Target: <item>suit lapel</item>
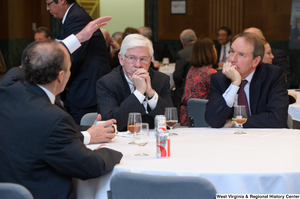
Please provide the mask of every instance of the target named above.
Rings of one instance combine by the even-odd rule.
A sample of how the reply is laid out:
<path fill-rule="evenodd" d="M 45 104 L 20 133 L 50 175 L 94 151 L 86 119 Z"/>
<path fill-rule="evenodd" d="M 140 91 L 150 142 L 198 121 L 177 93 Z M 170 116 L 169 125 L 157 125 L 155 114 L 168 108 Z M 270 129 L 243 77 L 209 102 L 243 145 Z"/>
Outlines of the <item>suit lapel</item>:
<path fill-rule="evenodd" d="M 124 88 L 126 96 L 124 97 L 127 98 L 131 93 L 131 91 L 127 81 L 125 77 L 124 70 L 123 72 L 122 66 L 118 66 L 121 67 L 116 69 L 120 70 L 121 80 L 121 82 Z"/>
<path fill-rule="evenodd" d="M 46 100 L 49 101 L 50 104 L 51 102 L 48 96 L 47 95 L 39 86 L 31 84 L 26 81 L 25 80 L 24 84 L 30 91 L 42 97 Z"/>
<path fill-rule="evenodd" d="M 252 115 L 256 114 L 257 107 L 259 99 L 259 95 L 261 91 L 262 83 L 262 81 L 260 77 L 260 67 L 262 66 L 258 66 L 256 69 L 256 70 L 251 81 L 250 88 L 250 105 L 251 113 Z"/>

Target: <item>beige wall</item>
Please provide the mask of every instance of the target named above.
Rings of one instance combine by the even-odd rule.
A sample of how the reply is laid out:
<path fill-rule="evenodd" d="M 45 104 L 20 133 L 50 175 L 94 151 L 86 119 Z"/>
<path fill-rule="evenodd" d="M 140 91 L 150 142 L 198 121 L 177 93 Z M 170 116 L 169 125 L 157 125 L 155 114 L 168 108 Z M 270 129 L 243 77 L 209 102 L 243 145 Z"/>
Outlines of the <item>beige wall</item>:
<path fill-rule="evenodd" d="M 137 28 L 144 26 L 144 18 L 145 14 L 144 13 L 145 8 L 144 7 L 145 1 L 143 0 L 99 0 L 100 2 L 100 16 L 111 16 L 113 17 L 104 28 L 108 30 L 111 35 L 115 32 L 119 31 L 123 32 L 126 27 L 130 27 Z"/>

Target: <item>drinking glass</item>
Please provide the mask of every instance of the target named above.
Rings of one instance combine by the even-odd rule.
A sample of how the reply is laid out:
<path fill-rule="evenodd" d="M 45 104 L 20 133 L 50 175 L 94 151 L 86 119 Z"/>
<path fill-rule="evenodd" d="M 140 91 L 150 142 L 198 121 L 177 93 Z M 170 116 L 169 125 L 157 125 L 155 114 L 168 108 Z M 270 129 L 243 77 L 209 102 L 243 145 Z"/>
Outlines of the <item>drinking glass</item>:
<path fill-rule="evenodd" d="M 241 130 L 243 129 L 241 128 L 243 124 L 247 121 L 247 117 L 246 106 L 244 105 L 236 105 L 234 108 L 234 120 L 239 126 L 239 130 L 233 134 L 247 134 Z"/>
<path fill-rule="evenodd" d="M 177 108 L 173 107 L 169 107 L 165 108 L 166 125 L 170 128 L 169 136 L 170 134 L 170 136 L 175 135 L 179 135 L 177 134 L 172 132 L 173 127 L 177 124 L 178 120 Z"/>
<path fill-rule="evenodd" d="M 134 134 L 135 130 L 139 130 L 136 128 L 135 129 L 136 123 L 140 123 L 142 122 L 141 113 L 129 113 L 128 119 L 127 128 L 130 133 Z M 134 138 L 133 141 L 128 144 L 135 144 L 134 142 Z"/>
<path fill-rule="evenodd" d="M 134 141 L 140 148 L 140 153 L 134 155 L 136 156 L 140 156 L 141 157 L 150 155 L 148 154 L 143 153 L 142 148 L 144 146 L 149 142 L 150 138 L 149 130 L 149 126 L 148 123 L 137 123 L 135 127 L 136 127 L 136 129 L 134 133 Z"/>
<path fill-rule="evenodd" d="M 163 58 L 163 64 L 164 66 L 168 66 L 169 64 L 169 58 Z"/>

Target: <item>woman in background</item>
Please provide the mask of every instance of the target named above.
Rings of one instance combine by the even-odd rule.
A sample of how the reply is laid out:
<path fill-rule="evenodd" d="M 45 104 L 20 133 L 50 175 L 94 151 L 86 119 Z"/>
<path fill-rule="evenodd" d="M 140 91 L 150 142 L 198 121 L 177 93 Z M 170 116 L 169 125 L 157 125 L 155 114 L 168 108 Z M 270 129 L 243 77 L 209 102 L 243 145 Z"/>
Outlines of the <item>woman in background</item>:
<path fill-rule="evenodd" d="M 218 72 L 211 66 L 217 62 L 217 55 L 216 50 L 214 44 L 212 40 L 208 38 L 199 38 L 195 43 L 192 51 L 190 60 L 191 66 L 186 77 L 185 87 L 182 99 L 181 98 L 180 117 L 180 123 L 183 127 L 188 125 L 187 114 L 187 101 L 192 98 L 208 99 L 209 93 L 209 86 L 211 78 L 211 74 Z"/>
<path fill-rule="evenodd" d="M 0 49 L 0 81 L 1 81 L 3 77 L 5 72 L 6 72 L 6 67 L 2 54 Z"/>

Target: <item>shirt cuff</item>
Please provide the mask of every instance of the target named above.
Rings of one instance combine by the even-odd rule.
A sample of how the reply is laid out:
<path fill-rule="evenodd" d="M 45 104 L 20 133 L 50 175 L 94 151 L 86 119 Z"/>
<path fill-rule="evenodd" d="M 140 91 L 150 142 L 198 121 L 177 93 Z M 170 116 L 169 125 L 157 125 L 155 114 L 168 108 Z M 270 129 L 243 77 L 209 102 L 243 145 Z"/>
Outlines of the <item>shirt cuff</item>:
<path fill-rule="evenodd" d="M 235 98 L 237 93 L 239 89 L 239 87 L 235 85 L 234 85 L 231 83 L 227 90 L 223 93 L 223 97 L 226 102 L 226 103 L 228 107 L 232 107 L 235 101 Z"/>
<path fill-rule="evenodd" d="M 81 46 L 80 42 L 79 41 L 74 34 L 72 34 L 60 42 L 64 43 L 64 44 L 68 49 L 70 53 L 71 54 Z"/>
<path fill-rule="evenodd" d="M 135 90 L 133 93 L 137 98 L 140 102 L 142 104 L 145 98 L 145 95 L 141 94 L 138 90 Z"/>
<path fill-rule="evenodd" d="M 83 141 L 84 144 L 87 145 L 90 143 L 90 138 L 91 138 L 90 134 L 86 131 L 81 131 L 81 132 L 83 135 L 84 136 Z"/>
<path fill-rule="evenodd" d="M 155 109 L 156 106 L 158 101 L 158 94 L 155 92 L 154 96 L 149 100 L 147 98 L 147 102 L 149 106 L 151 109 L 151 110 Z"/>

